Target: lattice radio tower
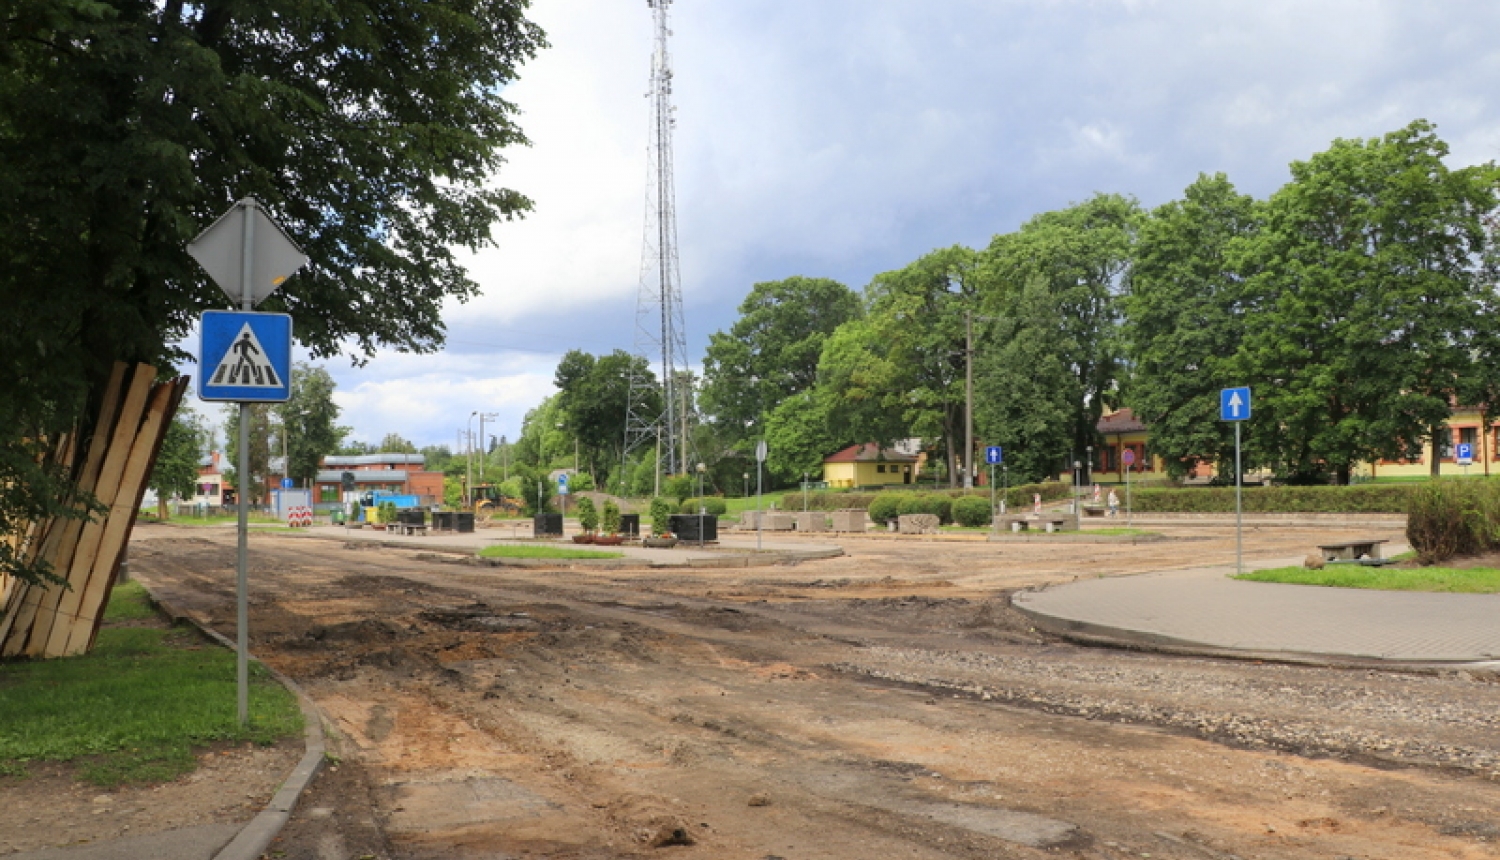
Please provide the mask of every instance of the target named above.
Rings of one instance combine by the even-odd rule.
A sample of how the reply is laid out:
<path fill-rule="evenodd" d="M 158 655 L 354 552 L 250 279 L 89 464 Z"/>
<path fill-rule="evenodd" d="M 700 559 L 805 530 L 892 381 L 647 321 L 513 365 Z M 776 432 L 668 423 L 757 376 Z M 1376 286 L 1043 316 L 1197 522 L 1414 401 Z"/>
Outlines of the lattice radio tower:
<path fill-rule="evenodd" d="M 635 352 L 660 374 L 657 381 L 632 377 L 624 447 L 626 462 L 632 452 L 650 444 L 659 445 L 658 484 L 663 470 L 670 475 L 690 471 L 689 417 L 691 410 L 691 379 L 686 352 L 684 317 L 679 267 L 672 147 L 675 109 L 671 102 L 673 75 L 668 47 L 668 8 L 673 0 L 646 0 L 653 13 L 655 35 L 650 84 L 651 115 L 642 264 L 636 316 Z"/>

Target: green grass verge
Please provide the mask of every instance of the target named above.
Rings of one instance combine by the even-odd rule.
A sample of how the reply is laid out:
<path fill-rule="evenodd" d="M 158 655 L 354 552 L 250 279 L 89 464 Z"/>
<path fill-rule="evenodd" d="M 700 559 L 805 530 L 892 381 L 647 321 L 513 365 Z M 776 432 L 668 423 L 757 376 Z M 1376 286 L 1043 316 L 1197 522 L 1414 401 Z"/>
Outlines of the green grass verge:
<path fill-rule="evenodd" d="M 1467 593 L 1500 593 L 1500 569 L 1488 568 L 1457 569 L 1436 567 L 1416 568 L 1369 567 L 1347 564 L 1328 566 L 1321 570 L 1312 570 L 1299 566 L 1264 570 L 1240 575 L 1235 578 L 1249 581 L 1286 583 L 1332 587 L 1406 591 Z"/>
<path fill-rule="evenodd" d="M 96 647 L 90 654 L 76 658 L 0 663 L 0 775 L 24 776 L 28 761 L 74 762 L 80 779 L 103 786 L 167 781 L 196 768 L 194 749 L 217 741 L 268 743 L 302 732 L 302 715 L 294 697 L 258 664 L 251 664 L 250 723 L 246 729 L 238 725 L 234 653 L 204 641 L 195 629 L 113 626 L 154 615 L 141 586 L 129 582 L 115 589 Z"/>
<path fill-rule="evenodd" d="M 158 520 L 154 515 L 142 514 L 138 520 L 142 522 L 163 522 L 174 525 L 197 526 L 213 526 L 236 525 L 239 519 L 235 514 L 204 517 L 184 516 L 174 516 L 164 521 Z M 251 514 L 246 520 L 251 524 L 282 524 L 283 520 L 261 514 Z"/>
<path fill-rule="evenodd" d="M 793 509 L 801 511 L 802 495 L 801 490 L 768 492 L 761 495 L 758 503 L 751 486 L 752 495 L 742 498 L 726 497 L 724 500 L 727 508 L 725 516 L 738 518 L 744 511 L 753 511 L 759 509 L 770 510 L 773 504 L 781 511 L 789 511 L 788 504 L 783 504 L 784 500 L 792 504 Z"/>
<path fill-rule="evenodd" d="M 620 552 L 589 550 L 550 546 L 496 545 L 482 548 L 479 552 L 480 558 L 558 559 L 597 559 L 620 558 L 625 554 Z"/>

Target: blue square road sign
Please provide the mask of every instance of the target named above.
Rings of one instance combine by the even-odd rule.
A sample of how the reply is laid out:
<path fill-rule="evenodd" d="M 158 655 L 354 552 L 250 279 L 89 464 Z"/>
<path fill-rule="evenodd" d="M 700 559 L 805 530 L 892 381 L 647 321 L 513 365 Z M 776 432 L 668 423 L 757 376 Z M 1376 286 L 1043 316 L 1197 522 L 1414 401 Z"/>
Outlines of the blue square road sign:
<path fill-rule="evenodd" d="M 202 315 L 200 324 L 201 342 L 199 357 L 199 397 L 206 401 L 267 402 L 283 402 L 289 400 L 291 363 L 291 319 L 288 315 L 246 312 L 206 311 Z"/>
<path fill-rule="evenodd" d="M 988 446 L 985 450 L 985 459 L 987 464 L 992 465 L 999 465 L 1003 463 L 1003 452 L 1001 446 Z"/>
<path fill-rule="evenodd" d="M 1251 416 L 1251 388 L 1247 387 L 1228 388 L 1221 390 L 1221 421 L 1242 421 L 1249 420 Z"/>

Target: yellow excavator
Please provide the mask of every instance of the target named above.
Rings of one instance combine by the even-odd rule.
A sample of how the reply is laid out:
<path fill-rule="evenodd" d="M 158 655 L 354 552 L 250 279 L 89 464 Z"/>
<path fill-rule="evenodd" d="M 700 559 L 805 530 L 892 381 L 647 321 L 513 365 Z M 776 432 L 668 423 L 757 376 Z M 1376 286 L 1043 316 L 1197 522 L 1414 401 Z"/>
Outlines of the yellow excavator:
<path fill-rule="evenodd" d="M 483 514 L 518 514 L 521 510 L 521 505 L 519 501 L 507 496 L 495 484 L 476 484 L 473 489 L 473 510 L 476 515 Z"/>

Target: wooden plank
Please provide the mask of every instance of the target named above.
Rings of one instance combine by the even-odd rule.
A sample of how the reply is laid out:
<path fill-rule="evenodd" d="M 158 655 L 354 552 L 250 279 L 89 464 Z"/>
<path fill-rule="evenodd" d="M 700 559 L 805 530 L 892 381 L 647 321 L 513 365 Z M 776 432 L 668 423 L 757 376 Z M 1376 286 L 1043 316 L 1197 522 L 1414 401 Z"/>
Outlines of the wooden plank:
<path fill-rule="evenodd" d="M 92 492 L 116 418 L 129 366 L 117 361 L 112 368 L 83 468 L 77 474 L 75 483 L 80 491 Z M 0 656 L 14 656 L 24 652 L 35 624 L 36 614 L 47 591 L 61 591 L 60 585 L 48 589 L 30 585 L 23 594 L 13 597 L 14 612 L 7 612 L 5 625 L 0 632 Z M 75 518 L 64 518 L 60 523 L 56 520 L 47 525 L 48 534 L 39 552 L 39 557 L 49 561 L 55 574 L 66 576 L 85 522 Z M 71 472 L 78 453 L 77 447 L 70 447 L 66 466 Z"/>
<path fill-rule="evenodd" d="M 107 516 L 89 521 L 83 525 L 66 577 L 71 589 L 49 588 L 40 605 L 24 651 L 30 657 L 43 657 L 59 617 L 75 614 L 107 524 Z M 113 506 L 120 482 L 155 376 L 155 369 L 146 365 L 137 365 L 133 370 L 105 452 L 93 493 L 98 502 L 108 507 Z"/>
<path fill-rule="evenodd" d="M 171 419 L 185 389 L 183 379 L 155 386 L 144 420 L 132 445 L 127 469 L 108 519 L 106 532 L 87 582 L 81 590 L 79 606 L 60 645 L 57 624 L 47 649 L 59 657 L 84 654 L 94 641 L 119 565 L 138 514 L 140 502 Z"/>

